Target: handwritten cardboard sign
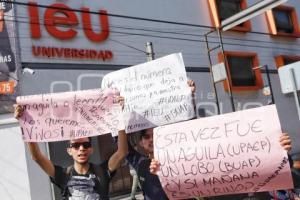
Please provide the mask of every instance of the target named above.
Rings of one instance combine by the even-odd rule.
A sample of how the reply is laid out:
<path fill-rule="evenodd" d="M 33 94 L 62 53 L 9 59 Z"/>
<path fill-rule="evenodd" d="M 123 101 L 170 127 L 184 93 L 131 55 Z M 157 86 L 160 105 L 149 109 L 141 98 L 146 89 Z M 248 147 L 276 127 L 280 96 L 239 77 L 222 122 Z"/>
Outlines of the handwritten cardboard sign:
<path fill-rule="evenodd" d="M 216 116 L 193 120 L 160 127 L 154 129 L 154 151 L 155 157 L 161 164 L 159 175 L 160 180 L 165 191 L 170 199 L 186 199 L 194 197 L 198 197 L 215 196 L 229 194 L 268 191 L 282 189 L 293 188 L 291 174 L 286 151 L 284 151 L 279 142 L 279 138 L 281 133 L 281 129 L 275 105 L 263 107 Z"/>
<path fill-rule="evenodd" d="M 84 137 L 88 137 L 124 130 L 124 124 L 121 114 L 121 108 L 119 104 L 114 102 L 118 91 L 109 89 L 105 90 L 95 89 L 82 91 L 47 94 L 27 96 L 22 96 L 17 98 L 17 103 L 24 108 L 24 112 L 19 121 L 21 128 L 24 141 L 31 142 L 46 142 L 67 140 Z"/>
<path fill-rule="evenodd" d="M 179 54 L 172 54 L 156 60 L 117 71 L 107 74 L 102 81 L 102 88 L 114 87 L 120 91 L 121 96 L 125 97 L 124 118 L 126 128 L 126 132 L 132 132 L 161 125 L 177 122 L 192 118 L 195 115 L 191 97 L 191 91 L 187 84 L 187 80 L 184 63 L 183 62 L 182 55 L 178 53 Z"/>

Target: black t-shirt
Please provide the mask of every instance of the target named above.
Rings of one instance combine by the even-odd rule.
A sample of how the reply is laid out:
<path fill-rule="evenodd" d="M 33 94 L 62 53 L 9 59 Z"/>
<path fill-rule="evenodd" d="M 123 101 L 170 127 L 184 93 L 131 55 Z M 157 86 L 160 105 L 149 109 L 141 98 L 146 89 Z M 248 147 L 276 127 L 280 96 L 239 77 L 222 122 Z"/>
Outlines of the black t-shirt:
<path fill-rule="evenodd" d="M 294 185 L 294 186 L 296 189 L 300 189 L 300 169 L 291 168 L 293 169 L 291 169 Z"/>
<path fill-rule="evenodd" d="M 72 166 L 69 170 L 55 165 L 55 177 L 50 180 L 61 189 L 62 194 L 63 198 L 67 196 L 69 200 L 108 200 L 109 182 L 111 178 L 114 173 L 110 173 L 108 169 L 108 162 L 105 162 L 99 165 L 90 164 L 89 172 L 83 175 L 76 172 Z M 98 171 L 96 174 L 96 169 Z"/>
<path fill-rule="evenodd" d="M 150 159 L 134 150 L 129 144 L 129 153 L 126 159 L 130 164 L 137 172 L 138 176 L 142 189 L 144 197 L 145 200 L 168 200 L 168 199 L 165 193 L 162 188 L 161 184 L 158 178 L 158 176 L 151 174 L 149 170 L 150 163 Z"/>

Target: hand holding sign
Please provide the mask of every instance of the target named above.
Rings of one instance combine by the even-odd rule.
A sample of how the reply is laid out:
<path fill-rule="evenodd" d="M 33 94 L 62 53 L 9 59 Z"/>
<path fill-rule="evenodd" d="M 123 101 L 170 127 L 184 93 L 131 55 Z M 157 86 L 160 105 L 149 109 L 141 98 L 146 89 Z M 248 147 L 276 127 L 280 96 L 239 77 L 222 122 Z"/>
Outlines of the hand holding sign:
<path fill-rule="evenodd" d="M 15 108 L 14 115 L 15 118 L 18 119 L 23 115 L 23 111 L 22 106 L 15 104 L 14 107 Z"/>
<path fill-rule="evenodd" d="M 88 137 L 113 132 L 117 132 L 124 129 L 123 119 L 121 117 L 121 108 L 116 99 L 119 93 L 115 90 L 108 89 L 106 90 L 89 90 L 83 91 L 48 94 L 28 96 L 18 97 L 17 102 L 21 106 L 24 111 L 23 115 L 19 119 L 24 140 L 30 142 L 45 142 L 62 140 L 66 140 L 84 137 Z M 16 112 L 16 116 L 20 114 L 20 112 Z"/>
<path fill-rule="evenodd" d="M 288 134 L 287 133 L 283 133 L 280 138 L 279 140 L 280 144 L 285 150 L 289 152 L 290 151 L 292 147 L 291 140 Z"/>
<path fill-rule="evenodd" d="M 160 165 L 159 161 L 158 161 L 154 159 L 152 159 L 149 167 L 151 173 L 155 175 L 157 175 L 157 173 L 159 170 Z"/>
<path fill-rule="evenodd" d="M 288 149 L 290 144 L 289 139 L 284 136 L 281 137 L 281 144 L 278 141 L 281 131 L 280 125 L 275 106 L 273 105 L 228 114 L 195 120 L 164 126 L 154 129 L 154 148 L 155 158 L 160 162 L 160 170 L 158 174 L 164 189 L 170 199 L 182 199 L 191 198 L 197 196 L 215 196 L 228 194 L 267 191 L 292 188 L 292 180 L 286 153 L 280 145 Z M 151 169 L 155 172 L 155 166 Z"/>

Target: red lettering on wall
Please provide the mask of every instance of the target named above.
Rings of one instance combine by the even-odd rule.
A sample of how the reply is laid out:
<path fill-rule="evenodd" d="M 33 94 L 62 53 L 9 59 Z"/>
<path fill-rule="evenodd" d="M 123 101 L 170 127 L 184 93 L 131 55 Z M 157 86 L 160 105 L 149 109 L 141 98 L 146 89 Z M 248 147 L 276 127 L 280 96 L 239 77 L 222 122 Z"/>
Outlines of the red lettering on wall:
<path fill-rule="evenodd" d="M 36 46 L 32 45 L 32 54 L 36 57 L 56 58 L 73 59 L 78 59 L 85 60 L 83 59 L 96 60 L 100 60 L 104 61 L 111 60 L 113 57 L 113 52 L 109 50 L 101 50 L 87 49 L 67 48 L 54 47 Z"/>
<path fill-rule="evenodd" d="M 79 24 L 76 15 L 73 11 L 71 11 L 69 7 L 65 5 L 60 3 L 55 3 L 57 4 L 52 4 L 51 7 L 59 7 L 56 9 L 50 8 L 46 9 L 45 13 L 44 20 L 45 27 L 48 32 L 48 33 L 57 38 L 62 40 L 66 40 L 74 38 L 77 34 L 77 33 L 78 32 L 71 27 L 76 26 Z M 68 27 L 67 30 L 62 30 L 61 27 Z M 66 9 L 62 10 L 58 8 Z"/>
<path fill-rule="evenodd" d="M 75 29 L 80 23 L 76 15 L 76 12 L 74 11 L 66 5 L 61 3 L 56 3 L 49 6 L 51 8 L 46 8 L 44 16 L 44 21 L 45 27 L 48 33 L 52 36 L 58 39 L 63 40 L 68 40 L 72 39 L 76 36 L 78 31 Z M 109 35 L 109 26 L 107 12 L 108 11 L 102 10 L 99 11 L 99 23 L 102 30 L 98 33 L 94 32 L 92 26 L 91 17 L 89 12 L 89 8 L 83 7 L 80 9 L 84 12 L 81 13 L 82 25 L 84 33 L 89 40 L 95 42 L 101 42 L 107 39 Z M 38 4 L 34 2 L 29 2 L 28 11 L 29 12 L 30 24 L 31 38 L 38 39 L 42 37 L 40 22 L 40 18 L 39 13 Z"/>
<path fill-rule="evenodd" d="M 105 10 L 100 10 L 99 21 L 100 19 L 101 29 L 102 29 L 100 33 L 95 33 L 92 29 L 92 25 L 90 15 L 88 12 L 89 12 L 89 9 L 84 7 L 80 9 L 83 11 L 82 16 L 82 20 L 83 24 L 84 32 L 88 39 L 95 42 L 99 42 L 103 41 L 107 39 L 109 35 L 109 29 L 107 13 Z"/>
<path fill-rule="evenodd" d="M 36 38 L 37 39 L 41 37 L 41 33 L 39 19 L 39 14 L 37 4 L 33 2 L 29 2 L 28 10 L 29 14 L 30 27 L 31 35 L 32 38 Z"/>

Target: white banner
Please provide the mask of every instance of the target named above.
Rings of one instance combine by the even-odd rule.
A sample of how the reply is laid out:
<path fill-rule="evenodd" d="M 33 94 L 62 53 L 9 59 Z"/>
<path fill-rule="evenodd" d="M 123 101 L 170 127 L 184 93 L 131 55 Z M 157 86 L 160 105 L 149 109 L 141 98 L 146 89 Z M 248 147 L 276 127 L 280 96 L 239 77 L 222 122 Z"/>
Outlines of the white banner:
<path fill-rule="evenodd" d="M 187 79 L 184 65 L 181 53 L 172 54 L 156 60 L 131 67 L 107 74 L 103 79 L 102 84 L 102 88 L 112 87 L 117 88 L 125 99 L 124 118 L 126 128 L 126 132 L 132 132 L 161 125 L 168 124 L 189 119 L 195 116 L 194 109 L 191 97 L 191 91 L 187 84 Z"/>
<path fill-rule="evenodd" d="M 170 199 L 189 199 L 195 197 L 217 196 L 229 194 L 258 192 L 288 189 L 293 188 L 293 184 L 287 154 L 280 144 L 279 139 L 282 132 L 275 104 L 257 108 L 183 122 L 160 127 L 154 129 L 154 151 L 155 157 L 160 163 L 160 170 L 158 174 L 164 190 Z"/>

